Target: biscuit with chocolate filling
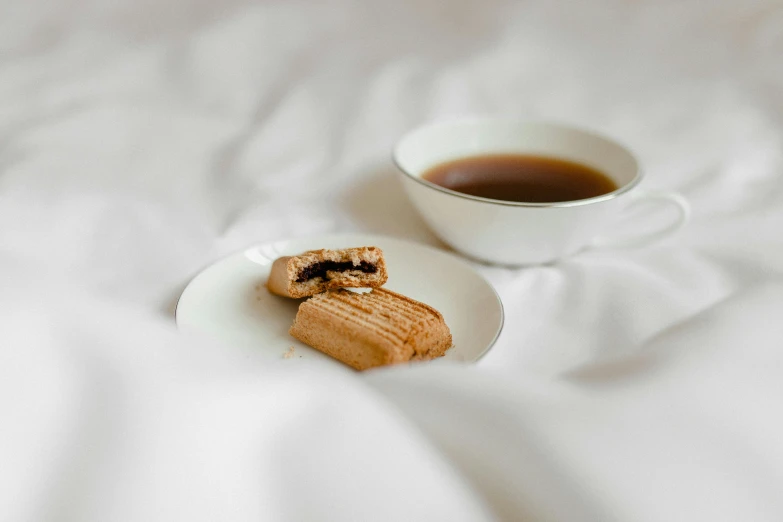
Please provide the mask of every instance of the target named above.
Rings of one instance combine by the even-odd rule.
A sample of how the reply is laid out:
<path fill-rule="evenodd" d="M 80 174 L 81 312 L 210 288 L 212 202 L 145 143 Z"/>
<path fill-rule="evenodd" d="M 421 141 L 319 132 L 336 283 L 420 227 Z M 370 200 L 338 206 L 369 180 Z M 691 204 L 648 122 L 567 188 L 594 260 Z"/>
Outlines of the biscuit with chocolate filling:
<path fill-rule="evenodd" d="M 306 297 L 332 289 L 352 287 L 378 288 L 387 282 L 388 276 L 382 250 L 376 247 L 360 247 L 335 250 L 319 250 L 309 251 L 297 256 L 289 256 L 278 258 L 273 264 L 267 284 L 268 291 L 281 296 L 295 298 Z"/>

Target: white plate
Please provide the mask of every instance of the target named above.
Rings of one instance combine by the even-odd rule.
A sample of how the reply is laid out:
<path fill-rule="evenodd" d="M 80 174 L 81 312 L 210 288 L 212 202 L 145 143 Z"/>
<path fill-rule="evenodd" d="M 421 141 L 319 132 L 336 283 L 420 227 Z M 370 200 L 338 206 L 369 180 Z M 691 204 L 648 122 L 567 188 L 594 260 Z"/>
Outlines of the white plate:
<path fill-rule="evenodd" d="M 294 255 L 311 249 L 377 246 L 384 251 L 389 277 L 385 287 L 426 303 L 441 311 L 452 333 L 454 345 L 443 358 L 461 361 L 476 361 L 493 345 L 502 328 L 504 316 L 501 301 L 491 285 L 468 264 L 445 252 L 428 246 L 383 236 L 346 234 L 315 237 L 275 242 L 256 246 L 222 259 L 204 270 L 191 281 L 181 295 L 176 308 L 176 323 L 181 330 L 202 332 L 228 343 L 247 345 L 278 360 L 294 345 L 293 358 L 312 358 L 333 359 L 297 341 L 288 334 L 300 301 L 271 295 L 264 286 L 273 260 L 284 255 Z"/>

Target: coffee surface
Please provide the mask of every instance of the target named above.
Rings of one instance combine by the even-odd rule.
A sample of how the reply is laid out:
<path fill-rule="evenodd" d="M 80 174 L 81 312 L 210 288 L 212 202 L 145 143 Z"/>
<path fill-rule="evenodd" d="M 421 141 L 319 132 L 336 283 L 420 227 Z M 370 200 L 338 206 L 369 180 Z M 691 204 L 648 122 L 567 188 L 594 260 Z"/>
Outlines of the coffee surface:
<path fill-rule="evenodd" d="M 533 155 L 505 154 L 497 154 L 462 158 L 437 165 L 424 173 L 421 178 L 438 185 L 465 194 L 504 201 L 538 203 L 563 202 L 591 198 L 612 192 L 618 188 L 615 182 L 605 174 L 589 166 L 563 159 Z"/>

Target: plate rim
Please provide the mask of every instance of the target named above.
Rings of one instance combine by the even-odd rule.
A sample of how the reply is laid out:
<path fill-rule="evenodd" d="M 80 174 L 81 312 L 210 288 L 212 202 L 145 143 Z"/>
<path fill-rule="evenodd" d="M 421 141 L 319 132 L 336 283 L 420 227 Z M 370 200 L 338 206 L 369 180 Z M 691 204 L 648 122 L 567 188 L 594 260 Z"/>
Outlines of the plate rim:
<path fill-rule="evenodd" d="M 398 237 L 381 234 L 339 232 L 319 235 L 311 235 L 253 243 L 240 249 L 231 252 L 211 262 L 197 271 L 187 282 L 177 298 L 174 308 L 174 322 L 177 330 L 181 332 L 182 328 L 179 322 L 179 306 L 182 298 L 196 279 L 204 272 L 210 268 L 228 259 L 251 249 L 266 245 L 287 241 L 295 241 L 319 238 L 337 238 L 353 236 L 360 236 L 373 237 L 397 241 L 442 254 L 448 255 L 452 260 L 469 268 L 490 288 L 500 308 L 500 320 L 499 325 L 492 339 L 480 354 L 470 361 L 464 361 L 475 364 L 479 362 L 496 344 L 505 326 L 505 309 L 502 299 L 492 283 L 466 260 L 444 249 L 435 246 Z"/>

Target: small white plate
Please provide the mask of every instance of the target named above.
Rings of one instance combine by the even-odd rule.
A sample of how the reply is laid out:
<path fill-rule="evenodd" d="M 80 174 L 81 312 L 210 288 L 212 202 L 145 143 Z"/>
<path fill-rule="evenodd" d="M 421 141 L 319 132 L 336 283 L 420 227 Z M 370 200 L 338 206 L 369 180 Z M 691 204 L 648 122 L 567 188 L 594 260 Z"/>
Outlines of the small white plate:
<path fill-rule="evenodd" d="M 275 242 L 256 246 L 222 259 L 201 272 L 190 282 L 181 295 L 176 308 L 176 323 L 181 330 L 203 332 L 224 342 L 246 345 L 279 360 L 295 346 L 289 357 L 333 359 L 299 342 L 287 334 L 301 301 L 271 295 L 264 286 L 273 261 L 280 256 L 295 255 L 307 250 L 326 248 L 331 249 L 364 246 L 378 246 L 384 251 L 389 278 L 385 287 L 435 307 L 442 313 L 452 333 L 454 345 L 443 359 L 472 362 L 478 360 L 494 343 L 502 329 L 504 317 L 501 301 L 491 285 L 468 264 L 445 252 L 428 246 L 388 237 L 372 235 L 345 234 L 314 237 Z"/>

